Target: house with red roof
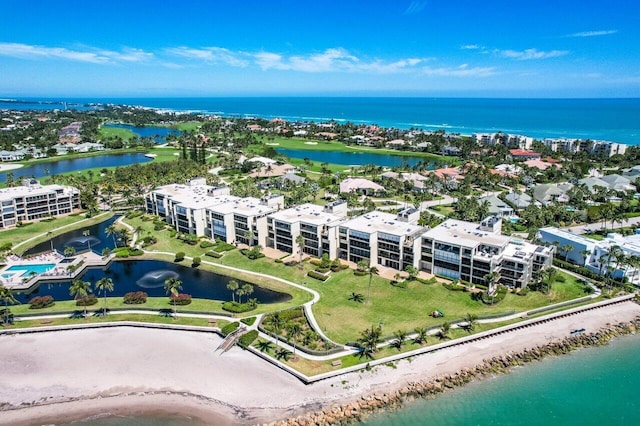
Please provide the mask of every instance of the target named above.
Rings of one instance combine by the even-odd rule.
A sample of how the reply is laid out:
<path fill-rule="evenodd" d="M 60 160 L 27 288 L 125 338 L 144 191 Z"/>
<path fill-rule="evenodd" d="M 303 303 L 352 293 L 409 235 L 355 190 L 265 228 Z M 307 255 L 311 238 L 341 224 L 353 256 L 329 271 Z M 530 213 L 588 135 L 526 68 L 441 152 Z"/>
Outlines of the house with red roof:
<path fill-rule="evenodd" d="M 509 149 L 510 154 L 514 160 L 541 160 L 541 154 L 537 152 L 529 150 L 517 149 Z"/>

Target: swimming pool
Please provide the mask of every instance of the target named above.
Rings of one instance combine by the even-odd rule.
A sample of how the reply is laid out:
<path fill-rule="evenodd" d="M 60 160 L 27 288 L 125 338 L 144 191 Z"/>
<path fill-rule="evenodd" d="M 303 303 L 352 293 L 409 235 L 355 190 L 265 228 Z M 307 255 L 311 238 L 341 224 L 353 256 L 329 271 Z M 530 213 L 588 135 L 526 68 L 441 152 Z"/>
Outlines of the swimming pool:
<path fill-rule="evenodd" d="M 32 264 L 18 265 L 14 265 L 6 269 L 5 272 L 9 272 L 22 271 L 22 275 L 41 274 L 53 268 L 57 265 L 54 263 L 46 263 L 44 264 Z"/>

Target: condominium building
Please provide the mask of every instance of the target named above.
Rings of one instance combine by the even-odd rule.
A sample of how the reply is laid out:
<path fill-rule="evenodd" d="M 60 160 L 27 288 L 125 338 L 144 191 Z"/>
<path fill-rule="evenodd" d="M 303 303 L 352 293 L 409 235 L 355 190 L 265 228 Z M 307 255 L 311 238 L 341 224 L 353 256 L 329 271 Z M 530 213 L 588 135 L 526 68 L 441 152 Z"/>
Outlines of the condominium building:
<path fill-rule="evenodd" d="M 284 204 L 284 195 L 271 195 L 260 199 L 252 197 L 241 198 L 232 196 L 220 197 L 220 203 L 206 208 L 207 224 L 205 235 L 213 239 L 220 239 L 228 243 L 240 243 L 252 246 L 259 245 L 263 247 L 267 246 L 267 216 L 278 211 Z"/>
<path fill-rule="evenodd" d="M 531 244 L 519 239 L 501 235 L 501 217 L 490 216 L 479 224 L 464 221 L 449 219 L 422 235 L 422 244 L 420 268 L 428 272 L 466 281 L 475 284 L 486 284 L 486 275 L 496 271 L 499 275 L 499 283 L 514 288 L 523 288 L 527 286 L 536 271 L 551 266 L 554 247 L 547 247 Z"/>
<path fill-rule="evenodd" d="M 58 185 L 41 185 L 36 179 L 24 179 L 21 186 L 0 189 L 0 200 L 2 207 L 2 214 L 0 218 L 0 228 L 6 228 L 14 226 L 19 222 L 25 222 L 68 214 L 80 208 L 80 191 L 73 187 Z"/>
<path fill-rule="evenodd" d="M 337 257 L 337 229 L 336 225 L 345 220 L 347 213 L 347 203 L 343 199 L 323 206 L 305 204 L 276 212 L 267 216 L 267 231 L 266 246 L 288 253 L 298 253 L 302 245 L 302 252 L 317 257 L 322 257 L 326 252 L 332 259 Z M 302 236 L 302 242 L 297 238 Z"/>
<path fill-rule="evenodd" d="M 379 265 L 399 270 L 403 270 L 408 266 L 418 267 L 420 247 L 420 236 L 426 228 L 416 225 L 420 215 L 418 209 L 410 208 L 400 211 L 397 215 L 378 211 L 373 211 L 346 221 L 339 224 L 339 257 L 346 260 L 357 263 L 364 260 L 371 265 Z"/>
<path fill-rule="evenodd" d="M 174 184 L 162 186 L 151 192 L 145 196 L 147 213 L 158 215 L 175 228 L 178 232 L 199 235 L 206 235 L 207 225 L 207 216 L 206 209 L 230 200 L 217 198 L 221 196 L 230 196 L 230 187 L 215 187 L 207 185 L 204 178 L 190 179 L 185 185 Z"/>

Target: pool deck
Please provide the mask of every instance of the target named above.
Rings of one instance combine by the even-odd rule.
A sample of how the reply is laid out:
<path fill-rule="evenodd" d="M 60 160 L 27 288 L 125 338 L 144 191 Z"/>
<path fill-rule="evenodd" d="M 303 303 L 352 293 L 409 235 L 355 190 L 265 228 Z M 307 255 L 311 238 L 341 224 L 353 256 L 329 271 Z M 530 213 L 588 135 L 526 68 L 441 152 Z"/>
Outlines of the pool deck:
<path fill-rule="evenodd" d="M 15 255 L 8 256 L 6 265 L 0 271 L 0 277 L 11 272 L 6 270 L 15 266 L 23 266 L 27 267 L 46 263 L 56 265 L 46 272 L 27 277 L 21 275 L 15 274 L 10 278 L 0 278 L 0 282 L 7 288 L 16 291 L 22 291 L 30 289 L 41 281 L 64 280 L 72 280 L 81 275 L 89 267 L 102 267 L 106 266 L 115 258 L 114 254 L 104 257 L 97 254 L 91 251 L 70 257 L 66 257 L 56 251 L 52 251 L 25 259 Z"/>

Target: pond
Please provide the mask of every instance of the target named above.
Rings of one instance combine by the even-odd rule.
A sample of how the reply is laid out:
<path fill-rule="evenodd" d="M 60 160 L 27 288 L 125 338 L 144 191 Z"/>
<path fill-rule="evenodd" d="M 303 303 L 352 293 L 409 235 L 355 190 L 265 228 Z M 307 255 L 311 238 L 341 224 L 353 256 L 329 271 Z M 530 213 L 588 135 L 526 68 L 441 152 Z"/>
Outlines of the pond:
<path fill-rule="evenodd" d="M 22 177 L 33 177 L 37 178 L 93 168 L 101 168 L 121 166 L 126 166 L 138 163 L 144 163 L 152 160 L 152 158 L 146 157 L 144 153 L 127 153 L 123 154 L 108 154 L 85 157 L 42 162 L 37 163 L 9 171 L 14 175 L 14 180 L 18 180 Z M 7 171 L 0 173 L 0 182 L 5 182 L 7 178 Z"/>
<path fill-rule="evenodd" d="M 126 260 L 112 262 L 107 269 L 97 268 L 89 268 L 80 278 L 93 284 L 103 277 L 111 278 L 114 283 L 114 291 L 107 294 L 108 297 L 122 297 L 126 292 L 143 291 L 151 297 L 168 297 L 164 288 L 164 282 L 170 278 L 176 278 L 183 282 L 181 293 L 190 294 L 193 298 L 197 298 L 228 301 L 232 299 L 231 291 L 225 287 L 232 278 L 196 268 L 175 263 L 153 260 Z M 27 303 L 32 297 L 50 295 L 57 301 L 73 299 L 69 293 L 70 280 L 65 282 L 42 282 L 34 289 L 28 293 L 16 293 L 16 299 L 22 303 Z M 262 288 L 253 284 L 254 292 L 248 298 L 256 298 L 261 304 L 283 302 L 291 299 L 291 295 Z M 241 287 L 246 282 L 237 280 Z M 246 295 L 243 300 L 247 299 Z"/>
<path fill-rule="evenodd" d="M 72 231 L 56 236 L 29 249 L 23 253 L 25 257 L 54 249 L 63 254 L 66 247 L 73 247 L 78 252 L 91 250 L 101 255 L 103 248 L 114 249 L 117 242 L 113 236 L 106 237 L 106 229 L 110 226 L 117 220 L 118 216 L 114 216 L 109 219 L 100 223 Z"/>
<path fill-rule="evenodd" d="M 126 129 L 134 133 L 139 137 L 152 137 L 155 143 L 166 143 L 166 137 L 170 135 L 179 136 L 182 132 L 179 130 L 166 127 L 148 126 L 135 126 L 124 124 L 111 123 L 113 124 L 104 124 L 103 127 L 119 128 Z"/>
<path fill-rule="evenodd" d="M 321 151 L 286 149 L 276 148 L 277 152 L 291 158 L 307 158 L 314 162 L 347 165 L 356 165 L 375 164 L 379 166 L 390 167 L 396 167 L 405 165 L 414 166 L 421 162 L 428 164 L 427 169 L 435 169 L 433 162 L 429 158 L 413 156 L 404 156 L 385 154 L 377 154 L 366 152 L 349 152 Z"/>

